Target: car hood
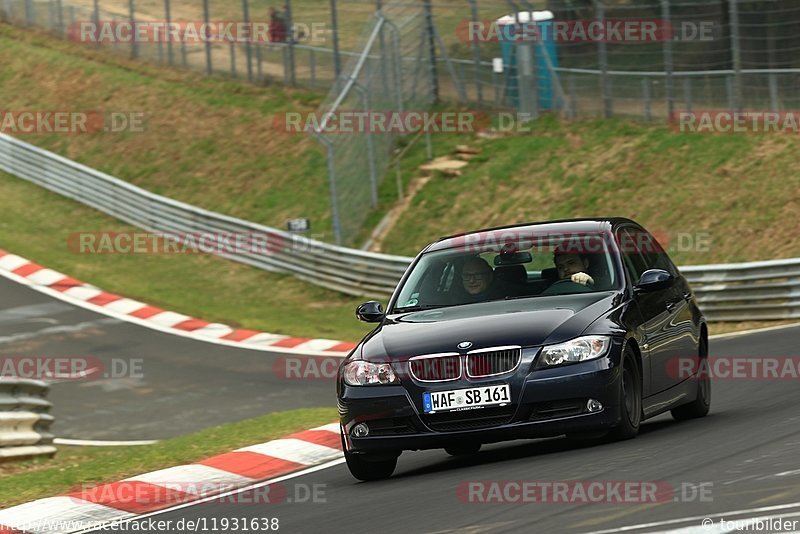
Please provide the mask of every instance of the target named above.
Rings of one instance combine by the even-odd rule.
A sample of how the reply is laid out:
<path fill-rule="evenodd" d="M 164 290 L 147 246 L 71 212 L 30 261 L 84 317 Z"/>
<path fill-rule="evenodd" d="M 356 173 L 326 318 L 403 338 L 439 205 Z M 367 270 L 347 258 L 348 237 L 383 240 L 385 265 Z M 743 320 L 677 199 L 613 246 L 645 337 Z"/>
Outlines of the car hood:
<path fill-rule="evenodd" d="M 456 345 L 467 340 L 473 344 L 468 350 L 505 345 L 517 345 L 528 347 L 562 342 L 578 336 L 593 322 L 613 309 L 619 301 L 617 292 L 598 292 L 480 303 L 389 316 L 384 324 L 364 342 L 363 357 L 389 358 L 395 361 L 402 361 L 417 355 L 459 351 Z"/>

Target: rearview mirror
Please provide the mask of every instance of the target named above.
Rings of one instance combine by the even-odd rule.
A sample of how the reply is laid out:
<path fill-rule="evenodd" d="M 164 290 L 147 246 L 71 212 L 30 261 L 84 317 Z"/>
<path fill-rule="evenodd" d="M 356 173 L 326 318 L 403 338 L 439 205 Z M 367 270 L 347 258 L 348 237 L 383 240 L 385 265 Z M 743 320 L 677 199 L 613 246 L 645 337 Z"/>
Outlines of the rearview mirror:
<path fill-rule="evenodd" d="M 380 322 L 385 315 L 380 302 L 376 301 L 369 301 L 358 306 L 356 310 L 356 317 L 361 321 L 371 323 Z"/>
<path fill-rule="evenodd" d="M 675 279 L 673 275 L 666 271 L 661 269 L 649 269 L 642 274 L 638 283 L 635 287 L 636 290 L 640 292 L 650 292 L 668 288 L 674 283 Z"/>

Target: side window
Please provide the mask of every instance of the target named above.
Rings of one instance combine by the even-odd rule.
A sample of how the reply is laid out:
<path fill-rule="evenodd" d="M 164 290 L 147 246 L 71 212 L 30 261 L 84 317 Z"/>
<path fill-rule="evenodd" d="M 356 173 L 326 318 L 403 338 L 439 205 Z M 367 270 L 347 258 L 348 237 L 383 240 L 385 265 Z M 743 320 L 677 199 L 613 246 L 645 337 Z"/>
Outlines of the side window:
<path fill-rule="evenodd" d="M 678 276 L 678 270 L 669 258 L 666 252 L 663 248 L 653 236 L 645 230 L 635 228 L 628 231 L 635 236 L 635 242 L 640 253 L 644 258 L 649 269 L 660 269 L 668 272 L 675 276 Z"/>
<path fill-rule="evenodd" d="M 650 268 L 640 245 L 639 236 L 635 230 L 627 228 L 623 228 L 617 232 L 617 239 L 624 266 L 633 284 L 637 283 L 644 272 Z"/>

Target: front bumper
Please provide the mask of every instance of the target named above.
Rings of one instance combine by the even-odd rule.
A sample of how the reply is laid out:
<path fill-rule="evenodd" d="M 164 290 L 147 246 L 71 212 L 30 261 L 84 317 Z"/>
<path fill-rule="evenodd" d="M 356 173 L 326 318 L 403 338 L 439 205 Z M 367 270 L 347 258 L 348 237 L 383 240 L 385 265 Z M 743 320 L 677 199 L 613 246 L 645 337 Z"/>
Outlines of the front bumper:
<path fill-rule="evenodd" d="M 614 342 L 608 354 L 596 360 L 554 368 L 531 371 L 522 368 L 506 379 L 518 393 L 515 402 L 504 408 L 487 408 L 465 412 L 447 412 L 434 416 L 422 412 L 418 398 L 424 386 L 409 387 L 405 385 L 352 387 L 340 383 L 339 406 L 340 420 L 345 433 L 345 445 L 350 452 L 384 452 L 440 448 L 466 443 L 490 443 L 517 439 L 547 437 L 570 433 L 592 432 L 610 429 L 620 421 L 620 374 L 621 346 Z M 365 422 L 371 430 L 367 437 L 358 438 L 352 435 L 353 426 Z M 602 402 L 603 410 L 589 413 L 586 404 L 590 398 Z M 471 387 L 475 384 L 460 384 L 448 388 Z"/>

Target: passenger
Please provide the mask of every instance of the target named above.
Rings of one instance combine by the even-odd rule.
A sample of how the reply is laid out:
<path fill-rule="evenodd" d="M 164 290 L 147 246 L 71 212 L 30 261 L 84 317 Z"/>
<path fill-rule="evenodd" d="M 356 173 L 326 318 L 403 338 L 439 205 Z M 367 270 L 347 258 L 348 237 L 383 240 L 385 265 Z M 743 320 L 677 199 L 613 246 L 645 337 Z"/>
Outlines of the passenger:
<path fill-rule="evenodd" d="M 468 302 L 477 302 L 504 297 L 501 289 L 496 282 L 493 271 L 489 264 L 482 258 L 476 256 L 468 259 L 463 265 L 461 275 L 463 288 L 467 295 L 466 296 Z"/>

